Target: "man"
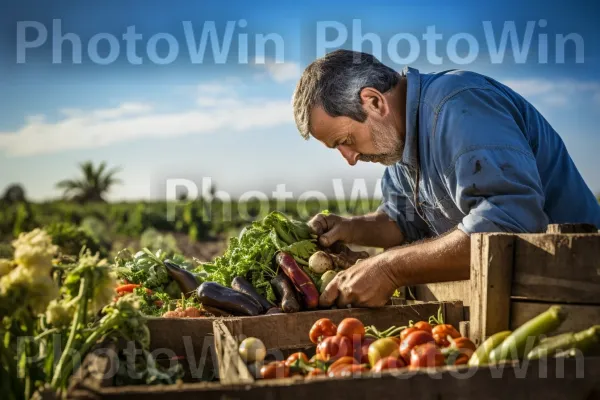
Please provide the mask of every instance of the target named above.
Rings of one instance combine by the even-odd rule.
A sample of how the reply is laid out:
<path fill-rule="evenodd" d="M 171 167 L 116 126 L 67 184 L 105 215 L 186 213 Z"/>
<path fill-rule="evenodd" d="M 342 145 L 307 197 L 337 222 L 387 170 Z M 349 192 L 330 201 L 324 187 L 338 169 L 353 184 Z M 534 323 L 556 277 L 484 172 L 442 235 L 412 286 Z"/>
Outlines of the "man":
<path fill-rule="evenodd" d="M 382 182 L 383 202 L 374 214 L 349 218 L 332 215 L 318 215 L 309 222 L 322 244 L 328 246 L 337 241 L 385 248 L 385 252 L 360 262 L 337 276 L 321 295 L 320 305 L 382 307 L 398 287 L 416 284 L 469 279 L 470 235 L 479 232 L 544 232 L 548 223 L 590 223 L 600 227 L 600 206 L 573 163 L 560 137 L 538 111 L 521 96 L 493 79 L 472 72 L 451 70 L 435 74 L 421 74 L 418 70 L 406 67 L 400 75 L 370 55 L 338 49 L 307 66 L 292 98 L 297 127 L 306 140 L 311 135 L 329 148 L 337 149 L 351 166 L 360 161 L 378 162 L 387 166 Z"/>

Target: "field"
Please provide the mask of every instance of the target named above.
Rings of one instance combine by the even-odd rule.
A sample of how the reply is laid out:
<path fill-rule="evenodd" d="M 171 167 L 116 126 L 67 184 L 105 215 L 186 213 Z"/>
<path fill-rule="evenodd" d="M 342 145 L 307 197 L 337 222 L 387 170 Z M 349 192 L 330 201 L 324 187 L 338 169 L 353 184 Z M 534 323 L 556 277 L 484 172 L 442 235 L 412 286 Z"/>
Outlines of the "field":
<path fill-rule="evenodd" d="M 283 203 L 277 201 L 240 203 L 235 201 L 229 204 L 199 200 L 191 202 L 168 203 L 164 202 L 124 202 L 120 203 L 92 202 L 82 204 L 63 200 L 39 203 L 21 202 L 11 204 L 3 203 L 0 208 L 0 258 L 9 256 L 11 252 L 9 242 L 20 233 L 29 231 L 37 227 L 65 230 L 67 224 L 87 234 L 104 254 L 113 256 L 117 251 L 126 248 L 137 250 L 142 247 L 172 249 L 188 257 L 195 257 L 203 261 L 210 260 L 224 251 L 229 236 L 238 234 L 244 226 L 274 210 L 279 210 L 294 218 L 305 220 L 324 209 L 316 202 L 300 203 L 293 201 Z M 357 201 L 330 199 L 325 208 L 334 213 L 355 215 L 375 210 L 380 201 Z"/>

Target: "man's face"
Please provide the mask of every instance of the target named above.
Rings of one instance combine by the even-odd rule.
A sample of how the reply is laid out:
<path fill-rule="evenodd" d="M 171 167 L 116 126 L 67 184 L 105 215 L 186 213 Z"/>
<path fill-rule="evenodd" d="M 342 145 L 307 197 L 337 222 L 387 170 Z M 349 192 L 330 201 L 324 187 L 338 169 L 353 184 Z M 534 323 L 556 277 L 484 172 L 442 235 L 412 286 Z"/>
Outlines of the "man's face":
<path fill-rule="evenodd" d="M 359 161 L 380 163 L 384 165 L 393 165 L 401 160 L 404 143 L 392 123 L 384 119 L 378 119 L 370 115 L 363 124 L 348 117 L 330 117 L 322 107 L 314 107 L 311 116 L 311 131 L 313 136 L 330 148 L 336 148 L 352 167 Z"/>

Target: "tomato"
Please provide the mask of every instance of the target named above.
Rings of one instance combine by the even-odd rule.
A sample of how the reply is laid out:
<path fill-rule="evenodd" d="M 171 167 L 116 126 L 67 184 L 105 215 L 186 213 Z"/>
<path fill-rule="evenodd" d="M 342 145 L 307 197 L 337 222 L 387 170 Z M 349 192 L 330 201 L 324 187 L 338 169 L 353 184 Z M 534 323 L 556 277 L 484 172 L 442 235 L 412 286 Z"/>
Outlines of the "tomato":
<path fill-rule="evenodd" d="M 453 339 L 449 347 L 443 350 L 442 353 L 446 355 L 448 362 L 455 365 L 462 365 L 467 363 L 472 355 L 476 349 L 476 345 L 469 339 L 465 337 L 458 337 L 460 338 Z"/>
<path fill-rule="evenodd" d="M 347 364 L 358 364 L 358 361 L 353 357 L 349 356 L 345 356 L 338 359 L 329 366 L 329 369 L 334 369 L 335 367 Z"/>
<path fill-rule="evenodd" d="M 312 370 L 305 376 L 308 378 L 310 378 L 316 376 L 321 376 L 325 375 L 325 372 L 322 370 L 318 368 L 316 368 Z"/>
<path fill-rule="evenodd" d="M 441 324 L 433 327 L 432 332 L 437 345 L 441 347 L 447 347 L 451 344 L 448 338 L 449 335 L 452 338 L 457 338 L 461 336 L 459 332 L 450 324 Z"/>
<path fill-rule="evenodd" d="M 377 339 L 370 337 L 366 337 L 362 340 L 360 348 L 359 346 L 355 346 L 354 351 L 354 357 L 362 363 L 369 363 L 368 355 L 368 351 L 370 344 L 374 342 Z"/>
<path fill-rule="evenodd" d="M 322 340 L 327 337 L 335 336 L 337 333 L 337 327 L 330 319 L 326 318 L 321 318 L 314 323 L 310 330 L 309 335 L 311 342 L 317 344 Z"/>
<path fill-rule="evenodd" d="M 444 356 L 434 343 L 429 342 L 424 344 L 418 345 L 413 348 L 410 354 L 410 368 L 431 367 L 440 366 L 444 365 L 445 361 Z"/>
<path fill-rule="evenodd" d="M 396 358 L 400 355 L 399 348 L 397 342 L 390 338 L 383 338 L 377 340 L 370 344 L 368 351 L 368 357 L 369 363 L 372 367 L 381 359 L 388 357 L 396 357 Z"/>
<path fill-rule="evenodd" d="M 477 347 L 471 340 L 465 337 L 459 337 L 455 339 L 452 342 L 451 346 L 458 349 L 463 350 L 465 354 L 471 355 L 476 351 Z"/>
<path fill-rule="evenodd" d="M 309 361 L 309 363 L 313 363 L 317 361 L 325 361 L 321 355 L 317 353 L 318 354 L 313 355 Z"/>
<path fill-rule="evenodd" d="M 323 360 L 328 361 L 333 361 L 345 356 L 352 356 L 353 354 L 352 342 L 348 337 L 342 336 L 332 336 L 326 338 L 318 344 L 317 349 L 317 353 L 321 356 Z"/>
<path fill-rule="evenodd" d="M 290 355 L 285 361 L 285 363 L 288 367 L 295 363 L 296 361 L 300 359 L 305 363 L 307 364 L 309 361 L 307 355 L 302 352 L 298 352 Z"/>
<path fill-rule="evenodd" d="M 410 360 L 410 352 L 415 346 L 430 342 L 435 342 L 433 337 L 429 332 L 417 330 L 412 332 L 402 341 L 399 349 L 401 355 L 406 361 Z"/>
<path fill-rule="evenodd" d="M 448 324 L 441 324 L 433 327 L 431 331 L 432 335 L 439 335 L 445 337 L 450 336 L 453 338 L 457 338 L 461 336 L 460 334 L 452 325 Z"/>
<path fill-rule="evenodd" d="M 410 327 L 405 329 L 400 333 L 400 340 L 403 341 L 407 336 L 413 332 L 420 330 L 414 327 Z"/>
<path fill-rule="evenodd" d="M 391 357 L 387 357 L 381 359 L 375 364 L 371 370 L 373 372 L 380 372 L 384 370 L 389 370 L 403 368 L 407 366 L 402 358 Z"/>
<path fill-rule="evenodd" d="M 412 326 L 418 330 L 426 331 L 427 332 L 432 333 L 432 327 L 428 322 L 422 321 L 420 321 L 416 323 Z"/>
<path fill-rule="evenodd" d="M 346 364 L 340 366 L 337 368 L 328 371 L 328 377 L 337 377 L 356 376 L 369 371 L 364 365 L 358 364 Z"/>
<path fill-rule="evenodd" d="M 337 335 L 345 336 L 353 340 L 362 340 L 365 335 L 365 329 L 363 323 L 359 320 L 355 318 L 344 318 L 338 326 L 337 331 Z"/>
<path fill-rule="evenodd" d="M 290 375 L 290 368 L 282 361 L 274 361 L 260 368 L 260 374 L 263 379 L 277 379 L 291 376 Z"/>

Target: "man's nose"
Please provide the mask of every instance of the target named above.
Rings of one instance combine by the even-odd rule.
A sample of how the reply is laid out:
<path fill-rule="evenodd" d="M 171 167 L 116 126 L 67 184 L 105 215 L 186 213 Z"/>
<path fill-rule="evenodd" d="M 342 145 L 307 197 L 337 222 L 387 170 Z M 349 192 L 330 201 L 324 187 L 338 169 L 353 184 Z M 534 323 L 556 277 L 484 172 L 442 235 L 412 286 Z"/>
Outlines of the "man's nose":
<path fill-rule="evenodd" d="M 339 145 L 337 148 L 345 159 L 346 159 L 349 164 L 349 165 L 354 166 L 357 162 L 360 154 L 358 152 L 354 151 L 347 146 L 343 145 Z"/>

